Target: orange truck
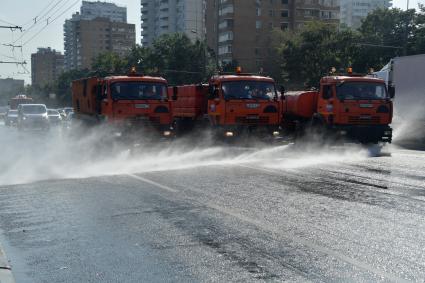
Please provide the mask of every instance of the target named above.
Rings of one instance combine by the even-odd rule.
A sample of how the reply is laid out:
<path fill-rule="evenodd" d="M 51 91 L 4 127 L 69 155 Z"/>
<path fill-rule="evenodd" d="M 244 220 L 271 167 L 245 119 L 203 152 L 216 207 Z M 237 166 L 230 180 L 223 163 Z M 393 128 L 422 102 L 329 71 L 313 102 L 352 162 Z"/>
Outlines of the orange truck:
<path fill-rule="evenodd" d="M 72 86 L 72 98 L 75 118 L 87 124 L 98 124 L 104 122 L 115 127 L 123 134 L 128 133 L 133 133 L 141 130 L 159 134 L 166 137 L 171 136 L 171 118 L 170 103 L 167 96 L 167 81 L 162 78 L 132 74 L 127 76 L 91 77 L 73 81 Z"/>
<path fill-rule="evenodd" d="M 269 137 L 278 136 L 282 119 L 281 105 L 279 94 L 273 79 L 268 77 L 239 73 L 234 75 L 220 75 L 212 77 L 208 84 L 178 86 L 169 88 L 169 96 L 172 103 L 172 114 L 175 125 L 176 133 L 179 133 L 191 130 L 197 124 L 205 127 L 212 128 L 217 137 L 231 138 L 249 134 L 257 136 Z"/>
<path fill-rule="evenodd" d="M 283 112 L 284 128 L 299 131 L 303 129 L 315 128 L 321 131 L 321 133 L 329 137 L 335 138 L 335 134 L 339 137 L 364 144 L 386 142 L 391 143 L 392 139 L 392 130 L 390 126 L 393 115 L 393 105 L 394 89 L 391 87 L 387 88 L 384 80 L 367 76 L 357 76 L 350 74 L 348 75 L 331 75 L 322 78 L 320 82 L 320 89 L 317 91 L 310 91 L 290 92 L 286 93 L 283 102 Z"/>
<path fill-rule="evenodd" d="M 22 95 L 18 95 L 10 99 L 9 104 L 10 109 L 15 110 L 17 109 L 20 104 L 29 104 L 33 103 L 33 102 L 32 98 L 26 96 L 21 94 Z"/>

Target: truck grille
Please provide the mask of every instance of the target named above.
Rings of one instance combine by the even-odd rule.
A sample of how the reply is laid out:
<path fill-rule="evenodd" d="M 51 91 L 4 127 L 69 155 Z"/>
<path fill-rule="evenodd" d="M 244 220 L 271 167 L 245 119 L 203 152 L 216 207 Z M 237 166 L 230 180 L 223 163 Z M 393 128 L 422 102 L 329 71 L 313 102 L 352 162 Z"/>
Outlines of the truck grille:
<path fill-rule="evenodd" d="M 380 117 L 378 116 L 349 116 L 348 119 L 348 123 L 351 124 L 379 124 L 380 122 Z"/>
<path fill-rule="evenodd" d="M 140 117 L 134 117 L 127 119 L 128 123 L 133 126 L 142 127 L 155 127 L 159 126 L 160 122 L 160 118 L 158 117 L 138 116 Z"/>
<path fill-rule="evenodd" d="M 235 121 L 236 121 L 237 124 L 253 125 L 264 124 L 269 124 L 269 117 L 265 116 L 247 116 L 243 117 L 236 117 Z"/>

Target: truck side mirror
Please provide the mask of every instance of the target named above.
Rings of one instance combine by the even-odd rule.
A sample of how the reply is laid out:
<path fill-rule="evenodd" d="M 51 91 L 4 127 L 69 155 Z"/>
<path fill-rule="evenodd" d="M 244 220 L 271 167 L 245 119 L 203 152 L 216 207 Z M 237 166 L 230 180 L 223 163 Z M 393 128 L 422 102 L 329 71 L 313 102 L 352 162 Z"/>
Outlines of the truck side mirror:
<path fill-rule="evenodd" d="M 215 99 L 219 97 L 219 91 L 217 87 L 215 86 L 210 86 L 209 89 L 209 99 Z"/>
<path fill-rule="evenodd" d="M 284 95 L 284 94 L 286 90 L 284 86 L 282 85 L 280 85 L 279 88 L 282 95 Z"/>
<path fill-rule="evenodd" d="M 178 98 L 178 88 L 179 87 L 175 86 L 174 85 L 173 90 L 172 100 L 177 100 Z"/>
<path fill-rule="evenodd" d="M 322 92 L 322 98 L 326 100 L 332 98 L 332 90 L 331 86 L 329 86 L 325 85 L 324 87 L 323 85 Z"/>
<path fill-rule="evenodd" d="M 388 88 L 389 95 L 392 100 L 395 96 L 395 87 L 393 85 L 389 85 Z"/>
<path fill-rule="evenodd" d="M 100 99 L 101 101 L 103 97 L 102 92 L 102 85 L 100 84 L 99 83 L 96 87 L 96 99 L 100 101 Z"/>

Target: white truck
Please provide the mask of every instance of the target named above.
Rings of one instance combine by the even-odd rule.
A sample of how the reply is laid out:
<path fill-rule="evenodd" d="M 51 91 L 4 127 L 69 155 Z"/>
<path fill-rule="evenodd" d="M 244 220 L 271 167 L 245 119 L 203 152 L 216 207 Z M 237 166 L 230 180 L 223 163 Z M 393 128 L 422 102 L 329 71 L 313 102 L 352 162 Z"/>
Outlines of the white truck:
<path fill-rule="evenodd" d="M 425 146 L 425 54 L 400 57 L 393 58 L 381 71 L 373 73 L 374 75 L 385 80 L 388 85 L 393 85 L 395 88 L 394 113 L 394 141 L 403 143 L 408 142 L 414 142 Z"/>

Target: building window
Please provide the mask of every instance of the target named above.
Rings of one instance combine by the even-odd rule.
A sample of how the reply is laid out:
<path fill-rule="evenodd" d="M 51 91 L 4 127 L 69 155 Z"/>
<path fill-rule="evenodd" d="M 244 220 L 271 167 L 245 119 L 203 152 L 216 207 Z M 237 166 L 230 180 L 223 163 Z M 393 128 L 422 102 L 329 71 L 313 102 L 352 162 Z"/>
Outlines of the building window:
<path fill-rule="evenodd" d="M 256 22 L 256 29 L 261 29 L 262 25 L 262 22 L 258 20 Z"/>

